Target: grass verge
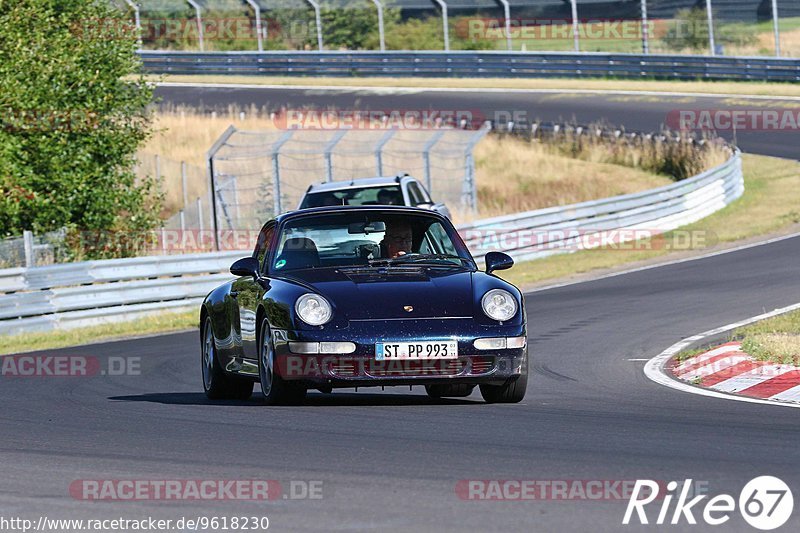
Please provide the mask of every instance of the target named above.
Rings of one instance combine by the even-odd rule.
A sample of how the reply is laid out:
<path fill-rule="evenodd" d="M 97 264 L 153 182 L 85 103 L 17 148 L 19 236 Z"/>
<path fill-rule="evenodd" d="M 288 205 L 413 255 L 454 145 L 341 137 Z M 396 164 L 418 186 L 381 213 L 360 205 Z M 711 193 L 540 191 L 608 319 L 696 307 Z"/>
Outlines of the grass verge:
<path fill-rule="evenodd" d="M 762 156 L 744 155 L 745 193 L 743 197 L 731 205 L 699 222 L 683 227 L 678 231 L 669 232 L 656 240 L 639 242 L 634 246 L 623 246 L 615 248 L 601 248 L 551 256 L 538 260 L 519 263 L 510 270 L 502 273 L 504 278 L 523 288 L 549 280 L 568 277 L 589 272 L 656 261 L 668 255 L 694 255 L 711 252 L 727 244 L 785 230 L 800 222 L 800 162 Z M 687 235 L 693 239 L 687 242 Z"/>
<path fill-rule="evenodd" d="M 152 82 L 167 82 L 201 84 L 237 84 L 295 86 L 374 87 L 395 87 L 425 89 L 434 88 L 505 89 L 521 89 L 571 91 L 586 91 L 635 92 L 646 91 L 672 93 L 727 94 L 763 96 L 777 96 L 800 97 L 800 84 L 755 82 L 673 81 L 605 79 L 579 79 L 559 78 L 537 79 L 475 78 L 379 78 L 349 77 L 345 78 L 323 77 L 192 75 L 148 76 Z"/>
<path fill-rule="evenodd" d="M 112 323 L 68 330 L 57 330 L 50 332 L 33 333 L 1 337 L 0 355 L 5 355 L 31 351 L 47 350 L 113 340 L 129 337 L 153 334 L 174 332 L 198 327 L 198 314 L 195 310 L 187 312 L 167 312 L 126 322 Z"/>
<path fill-rule="evenodd" d="M 796 311 L 755 323 L 738 329 L 733 332 L 732 337 L 742 341 L 742 350 L 759 360 L 777 364 L 785 364 L 800 365 L 800 311 Z"/>

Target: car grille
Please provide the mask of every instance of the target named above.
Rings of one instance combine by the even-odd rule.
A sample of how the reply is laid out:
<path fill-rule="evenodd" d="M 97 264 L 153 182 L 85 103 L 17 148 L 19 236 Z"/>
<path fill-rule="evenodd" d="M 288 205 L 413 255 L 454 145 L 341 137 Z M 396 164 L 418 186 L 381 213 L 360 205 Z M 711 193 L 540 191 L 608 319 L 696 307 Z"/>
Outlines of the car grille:
<path fill-rule="evenodd" d="M 414 377 L 437 376 L 455 376 L 460 375 L 467 376 L 487 374 L 494 369 L 495 362 L 493 357 L 477 357 L 435 361 L 425 360 L 418 361 L 414 360 L 381 362 L 370 359 L 357 360 L 353 359 L 341 359 L 330 363 L 328 369 L 331 375 L 345 378 L 368 377 Z M 471 359 L 472 365 L 468 365 Z"/>

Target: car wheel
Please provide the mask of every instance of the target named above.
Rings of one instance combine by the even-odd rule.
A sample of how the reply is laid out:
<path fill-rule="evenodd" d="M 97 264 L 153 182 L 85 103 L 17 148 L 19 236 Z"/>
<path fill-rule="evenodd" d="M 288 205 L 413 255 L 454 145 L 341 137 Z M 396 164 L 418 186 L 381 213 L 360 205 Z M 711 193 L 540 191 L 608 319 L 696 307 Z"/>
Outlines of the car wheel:
<path fill-rule="evenodd" d="M 207 397 L 212 400 L 229 399 L 247 400 L 251 397 L 253 389 L 253 382 L 248 380 L 240 379 L 226 375 L 219 364 L 211 324 L 211 318 L 207 317 L 203 327 L 201 354 L 201 360 L 204 390 Z"/>
<path fill-rule="evenodd" d="M 528 377 L 527 373 L 523 373 L 518 378 L 503 385 L 494 385 L 484 384 L 480 385 L 481 395 L 487 403 L 518 403 L 523 399 L 526 393 Z"/>
<path fill-rule="evenodd" d="M 306 388 L 283 380 L 275 366 L 275 353 L 268 322 L 265 318 L 262 322 L 259 337 L 259 376 L 265 405 L 295 404 L 302 402 L 306 395 Z"/>
<path fill-rule="evenodd" d="M 468 397 L 473 391 L 475 386 L 467 384 L 454 384 L 450 385 L 427 385 L 425 388 L 428 395 L 433 398 L 456 397 Z"/>

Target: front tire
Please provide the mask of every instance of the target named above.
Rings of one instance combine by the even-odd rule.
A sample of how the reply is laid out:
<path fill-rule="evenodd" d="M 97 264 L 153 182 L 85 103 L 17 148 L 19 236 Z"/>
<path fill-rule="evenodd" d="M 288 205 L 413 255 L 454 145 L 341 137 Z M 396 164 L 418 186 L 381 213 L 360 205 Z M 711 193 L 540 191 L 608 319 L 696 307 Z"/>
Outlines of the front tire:
<path fill-rule="evenodd" d="M 528 376 L 526 371 L 516 379 L 503 385 L 494 385 L 484 384 L 480 385 L 481 395 L 487 403 L 519 403 L 525 397 L 527 386 Z"/>
<path fill-rule="evenodd" d="M 253 389 L 253 382 L 226 375 L 219 364 L 211 323 L 211 318 L 207 317 L 203 326 L 201 354 L 201 360 L 204 390 L 208 399 L 215 400 L 233 399 L 246 400 L 251 397 Z"/>
<path fill-rule="evenodd" d="M 259 336 L 259 376 L 265 405 L 274 405 L 297 404 L 301 403 L 305 397 L 307 392 L 306 388 L 286 381 L 280 376 L 275 367 L 275 353 L 268 321 L 264 319 L 261 325 Z"/>

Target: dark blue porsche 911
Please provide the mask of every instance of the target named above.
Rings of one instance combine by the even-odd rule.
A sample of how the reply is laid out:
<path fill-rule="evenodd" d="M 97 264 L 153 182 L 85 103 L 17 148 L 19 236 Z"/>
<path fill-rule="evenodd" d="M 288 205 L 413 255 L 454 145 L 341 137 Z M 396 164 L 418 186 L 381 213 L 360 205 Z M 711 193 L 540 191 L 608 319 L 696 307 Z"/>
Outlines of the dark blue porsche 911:
<path fill-rule="evenodd" d="M 339 206 L 289 212 L 269 221 L 261 231 L 253 255 L 234 262 L 230 272 L 239 277 L 213 290 L 203 302 L 200 317 L 204 390 L 210 399 L 246 399 L 252 395 L 254 382 L 260 382 L 266 404 L 300 403 L 310 388 L 330 393 L 333 388 L 408 385 L 423 385 L 431 397 L 465 397 L 478 385 L 486 402 L 521 402 L 526 392 L 528 374 L 525 308 L 521 291 L 491 273 L 514 265 L 506 254 L 491 251 L 485 258 L 486 272 L 481 272 L 449 219 L 437 213 L 415 208 L 378 206 L 343 207 Z"/>

